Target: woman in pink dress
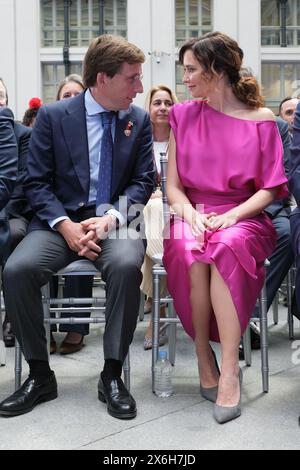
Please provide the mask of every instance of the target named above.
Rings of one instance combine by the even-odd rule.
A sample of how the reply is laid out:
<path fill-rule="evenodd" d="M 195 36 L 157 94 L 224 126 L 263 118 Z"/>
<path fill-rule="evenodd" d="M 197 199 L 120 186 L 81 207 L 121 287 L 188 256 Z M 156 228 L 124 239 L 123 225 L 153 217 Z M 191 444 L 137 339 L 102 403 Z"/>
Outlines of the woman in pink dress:
<path fill-rule="evenodd" d="M 209 400 L 215 402 L 214 417 L 221 424 L 241 415 L 240 400 L 242 375 L 238 363 L 238 349 L 241 336 L 246 328 L 254 306 L 264 282 L 264 260 L 273 252 L 276 242 L 276 234 L 271 221 L 262 210 L 275 199 L 288 195 L 282 161 L 282 145 L 273 113 L 262 106 L 263 102 L 256 80 L 252 77 L 241 77 L 240 72 L 243 54 L 236 41 L 221 33 L 215 32 L 189 41 L 181 48 L 179 57 L 184 69 L 184 82 L 188 87 L 193 97 L 202 99 L 175 105 L 170 112 L 171 135 L 170 139 L 167 188 L 169 201 L 176 214 L 171 221 L 169 233 L 165 232 L 164 249 L 164 262 L 168 275 L 168 288 L 174 299 L 175 307 L 186 331 L 195 342 L 198 361 L 201 394 Z M 220 341 L 222 358 L 220 373 L 208 340 Z"/>

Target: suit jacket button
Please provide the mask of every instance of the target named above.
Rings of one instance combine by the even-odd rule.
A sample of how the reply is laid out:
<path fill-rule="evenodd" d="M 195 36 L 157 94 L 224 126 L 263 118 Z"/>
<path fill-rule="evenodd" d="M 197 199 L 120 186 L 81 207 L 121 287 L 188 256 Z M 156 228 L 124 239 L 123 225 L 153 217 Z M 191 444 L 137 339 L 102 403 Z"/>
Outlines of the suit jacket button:
<path fill-rule="evenodd" d="M 80 202 L 78 205 L 79 207 L 83 207 L 84 206 L 84 202 Z"/>

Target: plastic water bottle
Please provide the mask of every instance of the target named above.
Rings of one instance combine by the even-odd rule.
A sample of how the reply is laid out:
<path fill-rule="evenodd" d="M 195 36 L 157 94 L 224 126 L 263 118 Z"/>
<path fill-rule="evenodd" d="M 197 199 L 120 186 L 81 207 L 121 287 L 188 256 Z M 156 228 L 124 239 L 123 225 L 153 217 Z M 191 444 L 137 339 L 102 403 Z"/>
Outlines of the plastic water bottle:
<path fill-rule="evenodd" d="M 154 390 L 155 394 L 159 397 L 164 398 L 170 397 L 173 393 L 172 378 L 172 366 L 167 357 L 167 351 L 159 351 L 158 359 L 155 365 L 154 372 Z"/>

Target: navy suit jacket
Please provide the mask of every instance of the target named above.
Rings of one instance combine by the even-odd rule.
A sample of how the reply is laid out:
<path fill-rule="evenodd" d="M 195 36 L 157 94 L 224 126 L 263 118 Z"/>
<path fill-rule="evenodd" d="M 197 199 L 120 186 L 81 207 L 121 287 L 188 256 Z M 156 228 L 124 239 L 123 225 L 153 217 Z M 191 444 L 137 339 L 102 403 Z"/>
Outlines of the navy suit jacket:
<path fill-rule="evenodd" d="M 29 221 L 32 217 L 32 212 L 24 193 L 24 189 L 23 185 L 26 174 L 27 160 L 29 148 L 29 145 L 32 129 L 23 125 L 15 120 L 14 125 L 14 131 L 17 143 L 18 151 L 18 173 L 13 192 L 6 207 L 6 212 L 9 218 L 25 218 Z"/>
<path fill-rule="evenodd" d="M 30 229 L 50 229 L 48 222 L 61 216 L 69 216 L 71 220 L 77 221 L 79 210 L 88 205 L 90 182 L 89 159 L 84 92 L 74 98 L 53 103 L 40 108 L 30 141 L 27 168 L 27 174 L 24 184 L 26 195 L 35 215 L 30 225 Z M 128 214 L 128 209 L 134 204 L 146 204 L 154 188 L 154 172 L 152 156 L 152 133 L 149 115 L 142 109 L 132 105 L 121 119 L 117 119 L 114 143 L 111 197 L 111 203 L 116 210 L 120 211 L 128 223 L 136 217 Z M 127 204 L 123 209 L 119 204 L 119 196 L 127 196 Z M 130 120 L 133 124 L 130 135 L 126 136 L 125 131 Z"/>
<path fill-rule="evenodd" d="M 291 148 L 290 168 L 289 177 L 289 187 L 291 192 L 294 196 L 297 203 L 297 208 L 292 212 L 292 216 L 300 214 L 300 103 L 298 103 L 295 114 L 293 128 L 293 136 Z"/>
<path fill-rule="evenodd" d="M 17 144 L 14 132 L 14 117 L 12 112 L 7 108 L 0 108 L 0 262 L 8 255 L 9 245 L 9 229 L 5 207 L 9 200 L 13 190 L 17 175 L 18 163 L 18 155 Z"/>

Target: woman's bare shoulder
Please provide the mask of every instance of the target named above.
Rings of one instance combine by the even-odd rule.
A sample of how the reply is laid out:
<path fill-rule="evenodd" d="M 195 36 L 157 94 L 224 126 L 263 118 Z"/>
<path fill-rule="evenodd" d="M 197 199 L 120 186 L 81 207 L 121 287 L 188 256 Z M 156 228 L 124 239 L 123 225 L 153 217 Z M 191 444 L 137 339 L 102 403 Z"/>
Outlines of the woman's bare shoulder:
<path fill-rule="evenodd" d="M 274 114 L 269 108 L 263 107 L 252 111 L 251 115 L 251 119 L 253 119 L 257 121 L 275 121 L 276 119 L 275 115 Z"/>

